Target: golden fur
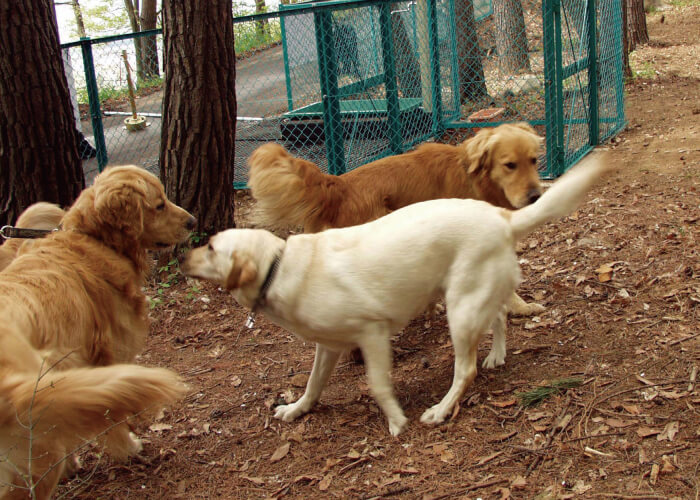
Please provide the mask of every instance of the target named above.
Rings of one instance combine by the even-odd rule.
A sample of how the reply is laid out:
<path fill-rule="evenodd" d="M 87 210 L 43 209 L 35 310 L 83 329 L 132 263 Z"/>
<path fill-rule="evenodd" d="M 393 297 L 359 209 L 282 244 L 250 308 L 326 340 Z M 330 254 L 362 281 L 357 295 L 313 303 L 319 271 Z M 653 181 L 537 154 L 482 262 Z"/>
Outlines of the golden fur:
<path fill-rule="evenodd" d="M 172 402 L 184 389 L 175 374 L 167 370 L 129 365 L 143 346 L 149 326 L 147 301 L 142 289 L 149 266 L 147 251 L 176 244 L 186 239 L 195 222 L 191 215 L 168 200 L 158 179 L 137 166 L 111 167 L 98 176 L 93 186 L 85 189 L 63 218 L 62 229 L 21 249 L 20 254 L 0 275 L 0 316 L 4 319 L 0 324 L 0 498 L 27 497 L 27 483 L 37 484 L 37 498 L 49 498 L 64 469 L 63 459 L 75 446 L 109 430 L 102 439 L 111 455 L 122 458 L 139 450 L 140 443 L 131 437 L 124 419 L 134 414 Z M 29 461 L 27 424 L 30 420 L 36 426 L 32 434 L 31 456 L 43 458 Z M 5 486 L 9 483 L 20 486 L 11 491 Z"/>
<path fill-rule="evenodd" d="M 52 230 L 58 227 L 65 212 L 58 206 L 54 204 L 45 202 L 38 202 L 28 207 L 18 218 L 15 224 L 16 227 L 23 228 Z M 32 244 L 33 240 L 29 239 L 13 238 L 6 241 L 0 245 L 0 271 L 7 267 L 17 254 L 24 243 L 28 246 Z"/>
<path fill-rule="evenodd" d="M 510 209 L 521 208 L 537 199 L 542 192 L 537 169 L 537 159 L 541 139 L 527 123 L 514 123 L 480 130 L 475 136 L 456 146 L 436 143 L 427 143 L 408 153 L 380 159 L 339 176 L 324 174 L 311 162 L 293 157 L 280 145 L 271 143 L 260 147 L 249 158 L 249 185 L 256 202 L 256 223 L 267 226 L 302 226 L 307 233 L 365 223 L 409 204 L 440 198 L 468 198 L 486 201 L 494 205 Z"/>

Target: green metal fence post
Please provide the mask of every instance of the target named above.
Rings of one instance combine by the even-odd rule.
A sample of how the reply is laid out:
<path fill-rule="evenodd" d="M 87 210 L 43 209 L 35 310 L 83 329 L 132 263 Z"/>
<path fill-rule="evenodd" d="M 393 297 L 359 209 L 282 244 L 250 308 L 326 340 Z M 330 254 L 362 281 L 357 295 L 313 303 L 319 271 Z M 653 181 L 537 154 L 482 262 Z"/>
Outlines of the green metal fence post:
<path fill-rule="evenodd" d="M 403 152 L 402 126 L 400 118 L 400 113 L 396 72 L 391 21 L 391 4 L 384 3 L 379 6 L 379 11 L 382 57 L 383 61 L 384 79 L 387 104 L 387 133 L 392 153 L 399 154 Z"/>
<path fill-rule="evenodd" d="M 99 95 L 92 51 L 92 43 L 89 37 L 83 37 L 80 44 L 82 52 L 86 82 L 92 128 L 95 144 L 98 169 L 101 172 L 107 164 L 108 158 L 103 126 L 100 106 Z"/>
<path fill-rule="evenodd" d="M 622 45 L 622 31 L 624 28 L 622 25 L 622 16 L 621 14 L 622 4 L 621 0 L 611 0 L 613 3 L 612 9 L 613 13 L 613 26 L 620 28 L 614 30 L 615 36 L 613 41 L 614 45 L 615 90 L 616 100 L 617 121 L 615 131 L 622 128 L 625 124 L 624 87 L 622 64 L 623 55 L 622 52 L 624 49 Z"/>
<path fill-rule="evenodd" d="M 328 163 L 328 172 L 334 175 L 339 175 L 345 172 L 343 128 L 338 88 L 337 71 L 332 13 L 327 10 L 314 13 L 315 32 L 317 45 L 320 83 L 323 105 L 324 129 Z"/>
<path fill-rule="evenodd" d="M 598 94 L 599 90 L 598 85 L 598 48 L 596 0 L 587 0 L 588 38 L 588 80 L 589 102 L 589 145 L 594 146 L 599 143 L 599 105 Z"/>
<path fill-rule="evenodd" d="M 556 99 L 556 81 L 557 77 L 555 69 L 554 18 L 554 4 L 559 0 L 543 0 L 542 4 L 543 12 L 543 37 L 545 88 L 545 112 L 546 142 L 546 169 L 544 173 L 545 177 L 555 177 L 557 168 L 556 163 L 558 156 L 559 146 L 557 142 L 557 130 L 559 121 L 555 105 Z"/>
<path fill-rule="evenodd" d="M 285 20 L 286 16 L 281 13 L 284 11 L 285 5 L 280 3 L 279 7 L 280 13 L 280 21 L 281 37 L 283 53 L 283 58 L 285 78 L 285 82 L 287 97 L 288 111 L 292 111 L 294 109 L 293 98 L 291 83 L 292 82 L 290 72 L 288 50 L 286 31 Z"/>
<path fill-rule="evenodd" d="M 561 19 L 561 4 L 560 0 L 553 0 L 554 28 L 554 43 L 555 85 L 556 127 L 556 141 L 557 145 L 554 175 L 559 176 L 565 171 L 564 128 L 564 123 L 563 60 L 562 34 Z"/>
<path fill-rule="evenodd" d="M 433 134 L 437 136 L 441 135 L 444 130 L 444 126 L 442 106 L 441 76 L 439 54 L 439 45 L 436 0 L 428 0 L 429 39 L 430 41 L 430 53 L 432 76 L 432 83 L 433 91 L 432 95 L 433 101 Z"/>

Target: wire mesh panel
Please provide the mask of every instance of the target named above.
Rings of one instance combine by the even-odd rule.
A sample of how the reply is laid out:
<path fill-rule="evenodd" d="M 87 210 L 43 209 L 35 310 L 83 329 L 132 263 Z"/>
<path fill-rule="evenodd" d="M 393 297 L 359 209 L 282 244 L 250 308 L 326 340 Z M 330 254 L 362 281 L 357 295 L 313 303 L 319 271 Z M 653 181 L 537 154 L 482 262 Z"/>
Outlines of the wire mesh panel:
<path fill-rule="evenodd" d="M 340 174 L 383 156 L 401 153 L 426 140 L 457 143 L 471 136 L 479 128 L 514 121 L 529 121 L 546 139 L 540 166 L 545 176 L 558 176 L 594 146 L 624 127 L 620 0 L 339 0 L 279 6 L 281 11 L 235 18 L 237 119 L 234 186 L 243 188 L 247 180 L 246 160 L 257 146 L 272 141 L 285 145 L 294 155 L 310 160 L 329 173 Z M 80 146 L 89 173 L 109 163 L 136 163 L 156 171 L 159 156 L 163 75 L 160 30 L 63 44 L 66 72 L 77 111 L 76 127 L 85 134 Z M 133 106 L 129 96 L 129 75 L 136 93 Z M 138 117 L 139 126 L 130 127 L 127 122 Z"/>

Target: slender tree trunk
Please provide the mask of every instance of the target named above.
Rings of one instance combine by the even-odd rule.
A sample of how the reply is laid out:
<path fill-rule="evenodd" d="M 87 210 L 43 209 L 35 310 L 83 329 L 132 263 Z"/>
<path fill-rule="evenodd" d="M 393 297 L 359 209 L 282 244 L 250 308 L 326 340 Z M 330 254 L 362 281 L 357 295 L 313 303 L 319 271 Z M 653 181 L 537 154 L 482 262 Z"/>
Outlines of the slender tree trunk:
<path fill-rule="evenodd" d="M 163 0 L 165 81 L 160 158 L 161 174 L 169 198 L 198 217 L 198 231 L 212 234 L 217 231 L 234 225 L 233 180 L 236 114 L 234 37 L 230 0 L 213 0 L 198 2 L 183 2 L 179 0 Z"/>
<path fill-rule="evenodd" d="M 259 36 L 263 37 L 267 34 L 269 34 L 269 24 L 267 18 L 262 20 L 256 21 L 256 30 Z M 263 13 L 267 11 L 265 0 L 255 0 L 255 10 L 256 14 Z"/>
<path fill-rule="evenodd" d="M 500 68 L 503 72 L 510 73 L 531 72 L 528 51 L 528 45 L 522 4 L 520 0 L 492 0 L 496 46 Z"/>
<path fill-rule="evenodd" d="M 138 0 L 124 0 L 132 32 L 135 33 L 141 31 L 141 28 L 139 22 Z M 136 71 L 138 83 L 144 79 L 143 61 L 142 42 L 142 37 L 137 37 L 133 39 L 135 51 Z"/>
<path fill-rule="evenodd" d="M 142 63 L 144 78 L 148 80 L 159 76 L 158 36 L 149 36 L 141 38 Z M 157 28 L 157 0 L 143 0 L 141 8 L 140 21 L 140 26 L 143 31 L 149 30 Z"/>
<path fill-rule="evenodd" d="M 12 223 L 27 206 L 38 201 L 49 201 L 64 206 L 70 205 L 85 185 L 83 173 L 77 149 L 77 139 L 72 107 L 60 50 L 53 6 L 51 0 L 14 0 L 0 3 L 0 99 L 0 225 Z"/>
<path fill-rule="evenodd" d="M 477 101 L 488 96 L 483 69 L 481 49 L 478 42 L 478 35 L 475 22 L 473 0 L 455 0 L 455 13 L 457 52 L 457 57 L 459 62 L 460 102 L 463 104 L 469 101 Z"/>
<path fill-rule="evenodd" d="M 393 39 L 399 87 L 402 97 L 422 97 L 420 73 L 421 73 L 419 62 L 401 16 L 398 12 L 392 15 Z M 392 4 L 392 11 L 400 10 L 404 4 Z"/>
<path fill-rule="evenodd" d="M 86 37 L 86 32 L 82 15 L 82 11 L 78 0 L 72 0 L 71 2 L 74 13 L 75 18 L 78 31 L 79 37 L 83 38 Z"/>

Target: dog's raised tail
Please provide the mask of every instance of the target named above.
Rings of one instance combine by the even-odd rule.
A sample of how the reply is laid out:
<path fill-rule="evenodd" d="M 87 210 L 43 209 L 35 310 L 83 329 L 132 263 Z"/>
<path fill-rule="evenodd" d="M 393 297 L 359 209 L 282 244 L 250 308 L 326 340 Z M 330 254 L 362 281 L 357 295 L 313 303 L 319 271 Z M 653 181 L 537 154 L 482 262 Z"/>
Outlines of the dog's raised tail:
<path fill-rule="evenodd" d="M 31 428 L 36 432 L 60 435 L 71 435 L 78 439 L 89 440 L 136 415 L 157 410 L 181 397 L 187 388 L 173 371 L 161 368 L 151 368 L 128 364 L 101 367 L 72 369 L 63 371 L 49 371 L 40 377 L 27 374 L 17 374 L 7 377 L 2 383 L 4 393 L 12 406 L 11 415 L 5 415 L 0 410 L 0 417 L 17 419 L 24 428 Z"/>
<path fill-rule="evenodd" d="M 248 184 L 256 204 L 253 214 L 253 219 L 256 225 L 267 227 L 304 226 L 306 232 L 321 230 L 328 225 L 326 219 L 332 218 L 334 211 L 344 197 L 345 182 L 341 178 L 324 173 L 314 163 L 292 156 L 280 144 L 268 143 L 256 149 L 248 159 L 249 171 Z"/>
<path fill-rule="evenodd" d="M 567 216 L 571 213 L 580 205 L 588 191 L 610 171 L 607 161 L 607 155 L 599 153 L 594 153 L 566 173 L 559 179 L 534 203 L 523 208 L 510 213 L 510 221 L 514 237 L 517 241 L 547 222 Z"/>

